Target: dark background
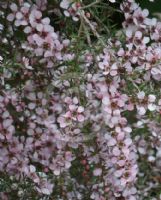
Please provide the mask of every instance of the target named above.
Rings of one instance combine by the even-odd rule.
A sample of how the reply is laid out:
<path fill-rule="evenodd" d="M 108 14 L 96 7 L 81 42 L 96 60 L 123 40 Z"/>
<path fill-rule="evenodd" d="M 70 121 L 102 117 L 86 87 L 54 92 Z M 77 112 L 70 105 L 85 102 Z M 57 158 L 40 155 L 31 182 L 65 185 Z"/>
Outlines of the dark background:
<path fill-rule="evenodd" d="M 156 12 L 161 14 L 161 0 L 154 0 L 154 2 L 149 2 L 149 0 L 137 0 L 137 1 L 141 6 L 143 8 L 147 8 L 148 9 L 151 16 L 154 14 L 152 13 L 156 13 Z"/>

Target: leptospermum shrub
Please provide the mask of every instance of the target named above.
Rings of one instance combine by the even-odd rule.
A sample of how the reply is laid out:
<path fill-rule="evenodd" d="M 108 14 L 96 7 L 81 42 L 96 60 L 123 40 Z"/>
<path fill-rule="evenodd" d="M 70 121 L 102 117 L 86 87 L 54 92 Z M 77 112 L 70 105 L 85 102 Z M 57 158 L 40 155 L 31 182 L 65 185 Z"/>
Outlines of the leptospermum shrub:
<path fill-rule="evenodd" d="M 161 198 L 161 102 L 161 23 L 155 18 L 150 18 L 148 9 L 143 9 L 133 0 L 125 0 L 121 2 L 117 0 L 83 0 L 47 0 L 5 0 L 0 2 L 0 141 L 0 199 L 5 200 L 50 200 L 157 200 Z"/>

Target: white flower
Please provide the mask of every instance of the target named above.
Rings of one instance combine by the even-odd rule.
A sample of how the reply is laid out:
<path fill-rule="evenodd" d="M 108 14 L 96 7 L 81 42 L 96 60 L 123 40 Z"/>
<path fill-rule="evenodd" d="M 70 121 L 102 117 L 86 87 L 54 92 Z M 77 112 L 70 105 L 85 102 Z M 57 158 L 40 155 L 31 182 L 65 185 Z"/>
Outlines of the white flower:
<path fill-rule="evenodd" d="M 10 6 L 10 9 L 14 12 L 16 12 L 18 9 L 17 5 L 14 3 L 13 2 Z"/>
<path fill-rule="evenodd" d="M 54 173 L 56 176 L 60 175 L 60 170 L 59 169 L 55 169 L 54 172 Z"/>
<path fill-rule="evenodd" d="M 145 95 L 146 94 L 142 91 L 137 94 L 138 99 L 144 99 Z"/>
<path fill-rule="evenodd" d="M 108 0 L 112 3 L 115 3 L 117 1 L 115 0 Z"/>
<path fill-rule="evenodd" d="M 113 138 L 112 138 L 108 141 L 107 145 L 108 143 L 108 146 L 113 146 L 117 143 L 115 139 Z"/>
<path fill-rule="evenodd" d="M 149 110 L 152 111 L 156 110 L 156 105 L 154 104 L 149 104 L 148 107 Z"/>
<path fill-rule="evenodd" d="M 148 101 L 152 103 L 153 102 L 155 102 L 156 98 L 156 96 L 151 94 L 148 96 Z"/>
<path fill-rule="evenodd" d="M 140 107 L 138 106 L 137 108 L 139 116 L 140 115 L 144 115 L 146 113 L 146 109 L 144 107 Z"/>
<path fill-rule="evenodd" d="M 30 172 L 32 173 L 36 171 L 36 170 L 35 166 L 31 165 L 30 166 Z"/>
<path fill-rule="evenodd" d="M 52 193 L 46 188 L 44 188 L 41 190 L 43 194 L 50 195 Z"/>
<path fill-rule="evenodd" d="M 64 9 L 68 9 L 69 5 L 71 5 L 69 4 L 73 2 L 70 0 L 62 0 L 60 4 L 60 7 Z"/>
<path fill-rule="evenodd" d="M 10 13 L 7 17 L 7 20 L 11 22 L 14 20 L 15 16 L 15 15 L 11 13 L 11 15 Z"/>

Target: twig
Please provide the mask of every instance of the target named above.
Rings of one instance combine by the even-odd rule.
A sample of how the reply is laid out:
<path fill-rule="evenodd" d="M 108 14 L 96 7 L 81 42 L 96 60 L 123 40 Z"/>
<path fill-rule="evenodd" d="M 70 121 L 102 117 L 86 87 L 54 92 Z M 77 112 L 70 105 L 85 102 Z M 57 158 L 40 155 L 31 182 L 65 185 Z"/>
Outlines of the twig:
<path fill-rule="evenodd" d="M 80 9 L 80 15 L 84 20 L 88 26 L 89 26 L 93 33 L 101 42 L 105 47 L 106 45 L 102 39 L 101 38 L 101 37 L 95 28 L 93 24 L 91 24 L 91 23 L 87 17 L 85 16 L 84 11 L 83 13 Z"/>
<path fill-rule="evenodd" d="M 88 44 L 91 48 L 92 47 L 90 35 L 84 23 L 83 24 L 83 20 L 81 16 L 81 22 L 85 32 L 87 39 Z"/>
<path fill-rule="evenodd" d="M 138 91 L 140 92 L 140 89 L 139 88 L 134 82 L 131 78 L 128 78 L 129 82 L 130 80 L 131 82 Z"/>
<path fill-rule="evenodd" d="M 95 5 L 96 4 L 100 3 L 100 0 L 96 0 L 96 1 L 91 3 L 91 4 L 81 7 L 80 9 L 83 10 L 87 8 L 89 8 Z"/>
<path fill-rule="evenodd" d="M 78 33 L 78 37 L 80 37 L 82 31 L 83 25 L 82 19 L 81 22 Z"/>

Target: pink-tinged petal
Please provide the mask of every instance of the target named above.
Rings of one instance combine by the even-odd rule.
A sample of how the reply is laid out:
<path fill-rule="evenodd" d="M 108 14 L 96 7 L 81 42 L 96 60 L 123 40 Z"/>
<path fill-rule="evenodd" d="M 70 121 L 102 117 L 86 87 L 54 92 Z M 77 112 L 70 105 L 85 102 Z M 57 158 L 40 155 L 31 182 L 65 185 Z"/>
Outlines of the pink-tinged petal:
<path fill-rule="evenodd" d="M 44 31 L 43 30 L 43 25 L 41 24 L 37 24 L 36 26 L 36 30 L 40 32 Z"/>
<path fill-rule="evenodd" d="M 120 151 L 118 147 L 114 147 L 112 152 L 114 156 L 119 156 L 121 152 Z"/>
<path fill-rule="evenodd" d="M 14 3 L 13 2 L 10 6 L 10 9 L 14 12 L 16 12 L 18 9 L 17 5 Z"/>
<path fill-rule="evenodd" d="M 71 162 L 66 161 L 65 164 L 65 168 L 68 169 L 71 167 Z"/>
<path fill-rule="evenodd" d="M 38 34 L 34 34 L 33 37 L 34 40 L 38 46 L 42 46 L 44 42 L 44 41 Z"/>
<path fill-rule="evenodd" d="M 34 15 L 36 19 L 40 19 L 42 16 L 42 15 L 41 11 L 35 10 L 34 13 Z"/>
<path fill-rule="evenodd" d="M 26 26 L 24 29 L 24 33 L 28 34 L 31 33 L 32 29 L 30 26 Z"/>
<path fill-rule="evenodd" d="M 140 115 L 144 115 L 146 113 L 146 109 L 143 107 L 137 107 L 138 113 Z"/>
<path fill-rule="evenodd" d="M 43 48 L 38 48 L 34 50 L 36 51 L 35 52 L 36 56 L 42 56 L 44 51 Z"/>
<path fill-rule="evenodd" d="M 8 128 L 12 123 L 12 120 L 10 119 L 5 119 L 2 123 L 2 124 L 4 128 Z"/>
<path fill-rule="evenodd" d="M 123 99 L 119 99 L 118 102 L 119 107 L 123 107 L 125 105 L 125 101 Z"/>
<path fill-rule="evenodd" d="M 157 68 L 152 68 L 151 70 L 151 74 L 154 75 L 156 75 L 161 74 L 161 70 Z"/>
<path fill-rule="evenodd" d="M 54 32 L 53 33 L 52 31 L 51 36 L 54 40 L 58 39 L 58 35 Z"/>
<path fill-rule="evenodd" d="M 72 117 L 72 113 L 69 111 L 67 111 L 63 116 L 66 118 L 71 118 Z"/>
<path fill-rule="evenodd" d="M 111 163 L 116 164 L 117 162 L 117 157 L 113 157 L 112 156 Z"/>
<path fill-rule="evenodd" d="M 63 45 L 66 47 L 68 47 L 70 43 L 70 40 L 66 39 L 64 40 L 63 41 Z"/>
<path fill-rule="evenodd" d="M 123 175 L 123 171 L 125 170 L 119 169 L 121 170 L 116 170 L 114 174 L 116 177 L 121 177 Z"/>
<path fill-rule="evenodd" d="M 122 48 L 117 52 L 118 57 L 119 56 L 124 56 L 125 52 Z"/>
<path fill-rule="evenodd" d="M 31 44 L 34 42 L 33 35 L 29 35 L 27 38 L 28 42 Z"/>
<path fill-rule="evenodd" d="M 142 99 L 140 100 L 144 99 L 145 95 L 144 91 L 142 91 L 137 94 L 138 99 Z"/>
<path fill-rule="evenodd" d="M 120 183 L 122 186 L 125 186 L 127 182 L 128 181 L 124 178 L 121 178 Z"/>
<path fill-rule="evenodd" d="M 32 110 L 36 107 L 36 104 L 34 103 L 29 103 L 28 106 L 29 109 Z"/>
<path fill-rule="evenodd" d="M 108 141 L 107 145 L 108 143 L 108 146 L 113 146 L 117 143 L 115 139 L 113 138 L 112 138 Z"/>
<path fill-rule="evenodd" d="M 132 144 L 132 140 L 130 138 L 126 138 L 124 141 L 125 145 L 130 146 Z"/>
<path fill-rule="evenodd" d="M 15 20 L 14 24 L 16 24 L 14 25 L 18 27 L 21 26 L 21 20 Z"/>
<path fill-rule="evenodd" d="M 116 76 L 117 75 L 117 71 L 115 70 L 111 70 L 110 73 L 111 76 Z"/>
<path fill-rule="evenodd" d="M 142 11 L 143 17 L 147 17 L 149 14 L 149 13 L 148 9 L 145 9 Z"/>
<path fill-rule="evenodd" d="M 110 100 L 108 96 L 104 96 L 102 100 L 102 103 L 105 105 L 109 105 L 110 104 Z"/>
<path fill-rule="evenodd" d="M 46 195 L 50 195 L 51 193 L 47 188 L 43 188 L 42 187 L 41 192 Z"/>
<path fill-rule="evenodd" d="M 86 118 L 82 115 L 80 113 L 77 117 L 77 118 L 79 122 L 83 122 L 85 119 Z"/>
<path fill-rule="evenodd" d="M 64 9 L 68 9 L 69 5 L 70 5 L 70 1 L 68 0 L 62 0 L 60 4 L 60 7 Z"/>
<path fill-rule="evenodd" d="M 96 168 L 98 169 L 94 169 L 93 174 L 95 176 L 101 176 L 102 172 L 102 169 L 100 168 Z"/>
<path fill-rule="evenodd" d="M 76 105 L 69 105 L 70 112 L 71 111 L 75 111 L 77 107 Z"/>
<path fill-rule="evenodd" d="M 70 97 L 66 97 L 64 101 L 65 103 L 70 104 L 72 103 L 72 99 Z"/>
<path fill-rule="evenodd" d="M 120 119 L 116 116 L 112 117 L 111 116 L 111 120 L 112 124 L 118 124 L 119 120 Z"/>
<path fill-rule="evenodd" d="M 54 172 L 55 175 L 58 176 L 60 175 L 60 169 L 55 169 Z"/>
<path fill-rule="evenodd" d="M 126 29 L 126 36 L 129 38 L 133 37 L 132 36 L 132 30 L 128 29 L 127 31 Z"/>
<path fill-rule="evenodd" d="M 157 107 L 156 105 L 151 103 L 152 104 L 148 104 L 148 109 L 151 111 L 155 111 Z"/>
<path fill-rule="evenodd" d="M 125 160 L 120 160 L 117 162 L 120 167 L 124 166 L 126 162 Z"/>
<path fill-rule="evenodd" d="M 26 13 L 27 15 L 29 11 L 29 7 L 21 7 L 21 9 L 20 9 L 22 13 L 26 15 Z"/>
<path fill-rule="evenodd" d="M 105 115 L 106 118 L 111 117 L 112 111 L 113 110 L 109 107 L 105 106 L 104 108 L 103 106 L 103 111 L 107 112 L 106 113 L 106 117 Z"/>
<path fill-rule="evenodd" d="M 156 98 L 156 96 L 154 95 L 150 95 L 152 94 L 148 95 L 148 101 L 152 103 L 155 102 Z"/>
<path fill-rule="evenodd" d="M 73 103 L 77 105 L 79 102 L 77 97 L 74 97 L 73 99 Z"/>
<path fill-rule="evenodd" d="M 125 135 L 125 133 L 124 132 L 120 132 L 117 136 L 117 140 L 121 141 L 122 140 L 124 139 Z"/>
<path fill-rule="evenodd" d="M 47 18 L 44 18 L 40 21 L 44 24 L 49 25 L 50 23 L 50 18 L 46 17 Z"/>
<path fill-rule="evenodd" d="M 7 17 L 7 20 L 11 22 L 15 19 L 15 15 L 11 13 L 11 15 L 10 13 Z"/>
<path fill-rule="evenodd" d="M 134 106 L 133 103 L 130 103 L 126 106 L 127 110 L 131 111 L 134 110 Z"/>
<path fill-rule="evenodd" d="M 52 55 L 54 54 L 50 51 L 46 51 L 44 54 L 44 56 L 45 58 L 50 57 L 54 56 Z"/>
<path fill-rule="evenodd" d="M 77 110 L 78 113 L 80 113 L 84 112 L 84 108 L 85 107 L 79 106 Z"/>
<path fill-rule="evenodd" d="M 64 117 L 59 117 L 57 120 L 60 125 L 61 128 L 65 128 L 67 126 L 67 122 L 66 124 Z"/>
<path fill-rule="evenodd" d="M 113 115 L 118 116 L 120 116 L 121 111 L 118 109 L 113 111 Z"/>
<path fill-rule="evenodd" d="M 137 39 L 141 39 L 142 37 L 142 32 L 140 31 L 136 31 L 135 36 Z"/>
<path fill-rule="evenodd" d="M 129 151 L 128 147 L 124 147 L 123 146 L 122 151 L 124 154 L 126 158 L 128 158 L 130 153 L 130 149 Z"/>
<path fill-rule="evenodd" d="M 31 174 L 32 173 L 36 171 L 36 170 L 35 166 L 31 165 L 29 166 L 30 170 Z"/>
<path fill-rule="evenodd" d="M 16 15 L 16 19 L 21 20 L 23 18 L 23 14 L 21 12 L 17 12 Z"/>
<path fill-rule="evenodd" d="M 143 40 L 144 45 L 145 44 L 149 43 L 150 39 L 149 37 L 144 37 Z"/>
<path fill-rule="evenodd" d="M 132 131 L 133 130 L 129 127 L 127 127 L 123 128 L 124 131 L 128 133 L 131 133 Z"/>
<path fill-rule="evenodd" d="M 4 140 L 5 139 L 4 134 L 3 136 L 0 132 L 0 140 Z"/>
<path fill-rule="evenodd" d="M 102 62 L 99 63 L 99 68 L 102 69 L 104 69 L 104 63 Z"/>

